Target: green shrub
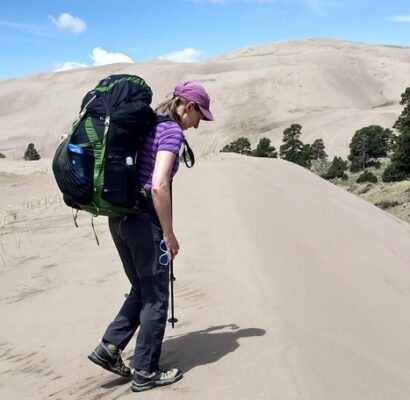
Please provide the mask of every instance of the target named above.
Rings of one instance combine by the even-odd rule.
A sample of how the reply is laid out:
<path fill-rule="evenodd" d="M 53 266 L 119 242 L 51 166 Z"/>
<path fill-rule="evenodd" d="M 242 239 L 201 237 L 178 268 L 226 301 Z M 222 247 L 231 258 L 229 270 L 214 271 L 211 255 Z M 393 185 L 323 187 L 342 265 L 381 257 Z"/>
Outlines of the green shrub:
<path fill-rule="evenodd" d="M 30 143 L 27 148 L 24 155 L 24 160 L 29 161 L 38 160 L 41 158 L 38 152 L 35 148 L 33 143 Z"/>
<path fill-rule="evenodd" d="M 356 181 L 358 183 L 363 183 L 368 182 L 373 183 L 377 183 L 378 181 L 377 177 L 372 173 L 368 171 L 365 171 L 360 175 Z"/>
<path fill-rule="evenodd" d="M 395 162 L 393 161 L 385 170 L 383 173 L 382 178 L 383 182 L 396 182 L 404 180 L 408 178 L 408 173 L 402 167 L 400 163 L 399 162 Z"/>
<path fill-rule="evenodd" d="M 390 208 L 395 207 L 399 205 L 399 202 L 395 201 L 396 200 L 391 201 L 387 200 L 382 200 L 384 201 L 377 202 L 375 205 L 380 208 L 384 210 L 388 208 Z"/>
<path fill-rule="evenodd" d="M 343 180 L 347 180 L 348 178 L 347 174 L 345 172 L 347 168 L 347 161 L 345 161 L 340 157 L 335 157 L 330 165 L 328 170 L 324 177 L 324 178 L 329 180 L 331 179 L 340 178 Z"/>
<path fill-rule="evenodd" d="M 252 153 L 251 146 L 251 145 L 248 139 L 244 137 L 241 137 L 234 141 L 229 144 L 224 146 L 221 152 L 232 152 L 241 154 L 245 155 L 249 155 Z"/>

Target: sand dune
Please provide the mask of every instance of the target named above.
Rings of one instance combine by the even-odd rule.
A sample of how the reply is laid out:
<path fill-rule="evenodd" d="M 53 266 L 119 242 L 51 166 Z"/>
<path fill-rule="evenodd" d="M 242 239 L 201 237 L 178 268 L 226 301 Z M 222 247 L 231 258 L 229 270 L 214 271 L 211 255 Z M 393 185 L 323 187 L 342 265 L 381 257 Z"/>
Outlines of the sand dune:
<path fill-rule="evenodd" d="M 262 136 L 269 137 L 277 148 L 282 142 L 283 130 L 293 123 L 300 123 L 303 127 L 302 139 L 309 144 L 318 138 L 324 139 L 328 154 L 345 156 L 349 152 L 348 145 L 355 131 L 370 124 L 380 124 L 385 127 L 391 127 L 401 111 L 400 95 L 408 85 L 408 77 L 410 73 L 410 49 L 405 47 L 377 46 L 327 39 L 316 39 L 275 43 L 244 49 L 197 64 L 181 64 L 158 60 L 137 64 L 119 64 L 50 74 L 39 74 L 23 78 L 0 81 L 0 122 L 3 130 L 0 139 L 0 151 L 12 158 L 20 158 L 29 142 L 34 142 L 42 155 L 51 157 L 54 152 L 57 138 L 68 131 L 78 112 L 83 95 L 95 86 L 99 79 L 114 73 L 131 73 L 143 76 L 154 90 L 154 106 L 172 91 L 176 82 L 183 79 L 197 79 L 205 84 L 212 98 L 212 106 L 216 121 L 212 124 L 204 123 L 192 137 L 192 143 L 199 154 L 210 154 L 219 151 L 224 145 L 241 136 L 247 136 L 254 147 Z"/>
<path fill-rule="evenodd" d="M 89 214 L 81 213 L 75 229 L 70 211 L 63 203 L 50 171 L 51 159 L 61 133 L 67 132 L 85 91 L 93 87 L 100 78 L 112 73 L 132 73 L 141 75 L 154 87 L 154 105 L 171 91 L 174 83 L 182 79 L 200 79 L 211 92 L 215 124 L 202 123 L 200 129 L 187 135 L 199 158 L 194 170 L 182 168 L 175 181 L 175 229 L 182 249 L 176 261 L 176 330 L 168 326 L 163 352 L 164 365 L 178 364 L 185 373 L 184 379 L 171 387 L 140 394 L 147 399 L 171 399 L 396 400 L 410 398 L 410 349 L 408 345 L 410 286 L 410 226 L 292 163 L 217 153 L 230 140 L 245 135 L 255 144 L 261 136 L 268 136 L 278 148 L 283 130 L 292 123 L 302 123 L 305 143 L 323 137 L 329 155 L 346 155 L 353 131 L 373 122 L 390 128 L 401 112 L 400 95 L 408 84 L 410 49 L 321 39 L 278 43 L 239 50 L 202 63 L 185 65 L 159 60 L 138 64 L 122 64 L 0 81 L 0 151 L 8 156 L 0 161 L 0 312 L 2 319 L 0 334 L 0 398 L 9 400 L 34 399 L 135 399 L 128 382 L 111 375 L 87 361 L 87 356 L 117 310 L 129 288 L 103 217 L 94 220 L 101 247 L 96 246 Z M 37 162 L 19 161 L 28 142 L 34 142 L 44 158 Z M 132 345 L 123 355 L 130 361 Z"/>
<path fill-rule="evenodd" d="M 141 395 L 147 399 L 179 399 L 384 400 L 407 399 L 410 392 L 410 350 L 408 345 L 410 285 L 409 225 L 299 167 L 281 160 L 258 159 L 228 154 L 201 160 L 193 170 L 182 168 L 175 182 L 175 227 L 182 250 L 176 261 L 176 315 L 180 320 L 174 331 L 168 326 L 162 359 L 165 365 L 178 363 L 185 373 L 184 379 L 177 384 Z M 74 228 L 69 209 L 57 201 L 20 212 L 18 219 L 3 226 L 0 245 L 1 285 L 0 311 L 3 323 L 0 332 L 0 397 L 6 399 L 135 399 L 127 383 L 92 365 L 86 358 L 129 289 L 103 218 L 96 219 L 96 229 L 102 245 L 96 247 L 88 215 L 80 215 L 78 228 Z M 45 196 L 57 192 L 52 178 L 39 182 Z M 17 187 L 0 187 L 0 195 L 13 195 Z M 124 353 L 128 360 L 132 353 L 131 348 Z"/>

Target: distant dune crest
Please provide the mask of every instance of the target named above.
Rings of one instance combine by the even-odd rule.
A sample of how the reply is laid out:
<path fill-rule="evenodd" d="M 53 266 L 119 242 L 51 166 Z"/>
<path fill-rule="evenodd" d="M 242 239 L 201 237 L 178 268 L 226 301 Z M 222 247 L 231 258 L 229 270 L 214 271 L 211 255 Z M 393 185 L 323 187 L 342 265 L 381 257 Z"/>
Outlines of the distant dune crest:
<path fill-rule="evenodd" d="M 277 148 L 281 143 L 283 130 L 293 123 L 302 124 L 302 141 L 310 143 L 319 137 L 323 139 L 329 156 L 347 154 L 350 140 L 356 130 L 371 124 L 391 127 L 401 111 L 400 95 L 408 84 L 407 78 L 410 74 L 410 48 L 384 45 L 377 46 L 331 39 L 309 39 L 254 46 L 229 53 L 201 63 L 183 64 L 154 60 L 138 64 L 117 64 L 56 73 L 39 74 L 22 78 L 0 81 L 0 122 L 3 130 L 0 139 L 0 151 L 11 157 L 19 157 L 29 142 L 34 142 L 40 153 L 47 157 L 52 156 L 61 134 L 68 132 L 72 122 L 78 112 L 82 96 L 104 76 L 115 73 L 129 73 L 143 76 L 154 90 L 154 105 L 171 92 L 175 83 L 183 79 L 195 79 L 204 83 L 212 98 L 212 107 L 216 120 L 212 125 L 202 123 L 199 130 L 188 134 L 198 155 L 218 152 L 224 145 L 241 136 L 247 136 L 254 146 L 262 136 L 269 137 Z"/>

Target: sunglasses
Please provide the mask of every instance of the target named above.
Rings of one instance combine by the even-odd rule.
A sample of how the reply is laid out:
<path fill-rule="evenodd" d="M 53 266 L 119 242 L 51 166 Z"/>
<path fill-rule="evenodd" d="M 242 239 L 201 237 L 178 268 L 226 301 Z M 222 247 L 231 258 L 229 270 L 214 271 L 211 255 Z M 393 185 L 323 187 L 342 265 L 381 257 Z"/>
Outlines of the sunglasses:
<path fill-rule="evenodd" d="M 159 245 L 161 253 L 159 257 L 159 264 L 164 266 L 168 266 L 169 264 L 169 260 L 168 253 L 164 240 L 161 240 L 160 244 Z"/>

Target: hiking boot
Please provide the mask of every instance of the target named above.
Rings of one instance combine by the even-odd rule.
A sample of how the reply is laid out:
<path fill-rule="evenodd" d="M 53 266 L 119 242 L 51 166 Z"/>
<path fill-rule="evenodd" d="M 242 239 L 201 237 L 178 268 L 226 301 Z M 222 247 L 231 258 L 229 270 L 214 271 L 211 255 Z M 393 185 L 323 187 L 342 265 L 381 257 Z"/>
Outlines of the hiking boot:
<path fill-rule="evenodd" d="M 163 386 L 171 384 L 179 380 L 183 377 L 182 372 L 178 368 L 166 369 L 160 367 L 159 370 L 151 372 L 144 370 L 135 370 L 134 374 L 134 378 L 132 384 L 132 391 L 137 392 L 148 390 L 158 386 Z"/>
<path fill-rule="evenodd" d="M 121 350 L 114 345 L 109 343 L 100 343 L 97 347 L 88 357 L 91 361 L 105 369 L 109 371 L 124 377 L 129 377 L 131 373 L 131 369 L 125 365 L 122 359 L 121 354 Z"/>

